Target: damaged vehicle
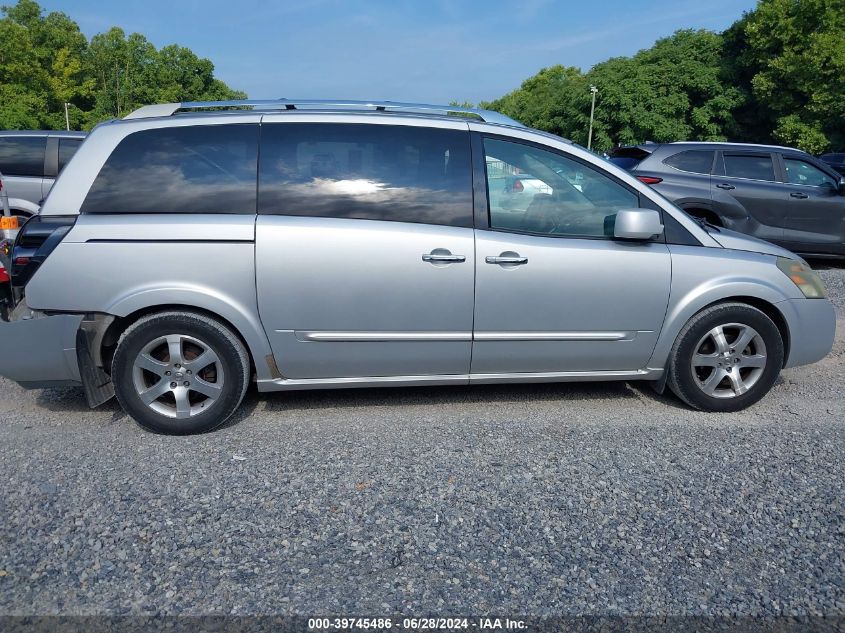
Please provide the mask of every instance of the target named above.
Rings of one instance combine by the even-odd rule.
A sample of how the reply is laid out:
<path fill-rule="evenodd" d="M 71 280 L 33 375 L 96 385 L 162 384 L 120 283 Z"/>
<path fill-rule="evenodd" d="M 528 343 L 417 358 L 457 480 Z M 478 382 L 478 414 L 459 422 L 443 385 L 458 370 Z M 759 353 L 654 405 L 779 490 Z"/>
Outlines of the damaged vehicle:
<path fill-rule="evenodd" d="M 630 174 L 565 139 L 527 128 L 496 112 L 448 106 L 386 102 L 286 100 L 156 104 L 95 128 L 57 180 L 41 208 L 19 231 L 12 255 L 12 283 L 19 298 L 7 322 L 0 323 L 0 374 L 26 387 L 81 384 L 92 407 L 115 395 L 128 414 L 149 430 L 180 434 L 214 430 L 234 414 L 251 382 L 261 392 L 354 387 L 616 380 L 651 382 L 659 392 L 667 386 L 688 406 L 707 411 L 733 412 L 754 404 L 768 392 L 782 369 L 817 362 L 832 349 L 836 316 L 822 283 L 806 262 L 784 248 L 724 229 L 711 231 Z M 490 192 L 501 173 L 531 175 L 530 201 L 515 207 Z"/>

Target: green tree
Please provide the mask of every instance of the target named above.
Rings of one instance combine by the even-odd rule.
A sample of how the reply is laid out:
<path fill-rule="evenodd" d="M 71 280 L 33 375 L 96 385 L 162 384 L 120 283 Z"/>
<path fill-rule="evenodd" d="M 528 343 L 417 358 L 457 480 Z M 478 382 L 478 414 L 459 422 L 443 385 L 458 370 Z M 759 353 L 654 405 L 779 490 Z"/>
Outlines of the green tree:
<path fill-rule="evenodd" d="M 529 126 L 571 138 L 586 143 L 586 127 L 581 135 L 581 128 L 589 117 L 589 85 L 587 80 L 578 68 L 557 65 L 552 67 L 542 69 L 535 75 L 524 81 L 520 88 L 492 102 L 481 103 L 482 107 L 499 111 Z"/>
<path fill-rule="evenodd" d="M 233 99 L 246 97 L 244 93 L 230 89 L 213 75 L 213 64 L 207 59 L 200 58 L 187 48 L 169 44 L 158 51 L 145 37 L 137 33 L 127 36 L 122 29 L 115 27 L 92 38 L 86 56 L 88 70 L 96 82 L 95 103 L 89 115 L 90 122 L 94 123 L 105 118 L 123 116 L 140 106 L 148 103 Z"/>
<path fill-rule="evenodd" d="M 564 136 L 582 144 L 587 144 L 591 100 L 590 85 L 598 87 L 594 127 L 593 147 L 602 150 L 620 144 L 632 144 L 648 140 L 669 141 L 682 139 L 723 140 L 735 132 L 731 111 L 742 102 L 743 92 L 722 80 L 722 40 L 718 34 L 707 31 L 682 30 L 631 57 L 618 57 L 599 64 L 583 75 L 578 68 L 559 66 L 544 69 L 524 82 L 519 89 L 483 106 L 498 110 L 528 125 Z"/>
<path fill-rule="evenodd" d="M 63 13 L 54 12 L 44 17 L 38 4 L 32 0 L 20 0 L 16 6 L 2 8 L 6 15 L 0 22 L 0 30 L 7 29 L 23 34 L 14 40 L 23 43 L 24 48 L 20 50 L 8 45 L 5 37 L 3 50 L 0 54 L 0 74 L 16 65 L 4 59 L 4 55 L 17 55 L 29 69 L 27 80 L 14 84 L 15 98 L 11 108 L 25 115 L 23 119 L 18 116 L 0 116 L 0 124 L 6 127 L 40 127 L 51 128 L 64 127 L 64 102 L 70 102 L 81 106 L 90 96 L 91 83 L 82 78 L 82 59 L 87 43 L 77 24 Z"/>
<path fill-rule="evenodd" d="M 26 27 L 9 19 L 2 19 L 0 23 L 0 40 L 3 44 L 0 48 L 0 128 L 37 128 L 42 123 L 39 114 L 45 110 L 47 93 L 46 76 L 42 69 L 30 61 L 35 55 L 31 34 Z"/>
<path fill-rule="evenodd" d="M 746 14 L 726 32 L 726 74 L 744 88 L 749 97 L 745 106 L 736 115 L 751 139 L 763 142 L 773 140 L 796 145 L 810 152 L 820 152 L 832 145 L 838 149 L 845 146 L 845 0 L 761 0 L 755 10 Z"/>
<path fill-rule="evenodd" d="M 742 91 L 724 82 L 721 76 L 722 42 L 720 35 L 706 30 L 680 30 L 670 37 L 658 40 L 651 48 L 639 52 L 631 58 L 615 58 L 594 67 L 587 75 L 588 82 L 600 88 L 596 111 L 596 147 L 605 149 L 615 145 L 652 141 L 696 140 L 715 141 L 724 140 L 734 133 L 732 112 L 742 101 Z"/>
<path fill-rule="evenodd" d="M 585 74 L 560 66 L 544 69 L 524 82 L 520 88 L 486 105 L 529 124 L 585 143 L 589 116 L 589 85 L 599 88 L 594 129 L 594 146 L 600 149 L 645 141 L 698 140 L 733 140 L 764 143 L 778 142 L 818 153 L 828 148 L 845 149 L 845 0 L 763 0 L 722 34 L 699 30 L 681 30 L 630 57 L 614 58 L 598 64 Z"/>
<path fill-rule="evenodd" d="M 3 6 L 0 22 L 0 127 L 10 129 L 35 128 L 57 129 L 65 127 L 64 104 L 69 103 L 69 117 L 72 128 L 88 128 L 102 120 L 123 116 L 140 105 L 164 101 L 213 100 L 245 97 L 244 93 L 232 90 L 213 75 L 214 67 L 209 60 L 200 58 L 187 48 L 171 45 L 158 50 L 142 35 L 135 33 L 128 35 L 116 27 L 95 36 L 89 42 L 74 21 L 64 13 L 52 12 L 46 15 L 34 0 L 19 0 L 15 6 Z"/>

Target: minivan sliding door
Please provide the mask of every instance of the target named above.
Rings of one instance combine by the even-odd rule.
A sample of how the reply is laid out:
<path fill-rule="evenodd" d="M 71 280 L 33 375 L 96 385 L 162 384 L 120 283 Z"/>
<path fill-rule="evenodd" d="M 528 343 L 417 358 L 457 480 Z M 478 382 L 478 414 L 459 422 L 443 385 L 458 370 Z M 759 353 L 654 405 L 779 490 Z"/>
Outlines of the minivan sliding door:
<path fill-rule="evenodd" d="M 464 376 L 469 373 L 473 312 L 474 256 L 469 137 L 465 123 L 444 122 L 441 128 L 380 124 L 298 123 L 284 116 L 264 118 L 260 153 L 258 219 L 256 235 L 256 277 L 260 315 L 282 377 L 289 379 L 340 379 L 382 377 Z"/>

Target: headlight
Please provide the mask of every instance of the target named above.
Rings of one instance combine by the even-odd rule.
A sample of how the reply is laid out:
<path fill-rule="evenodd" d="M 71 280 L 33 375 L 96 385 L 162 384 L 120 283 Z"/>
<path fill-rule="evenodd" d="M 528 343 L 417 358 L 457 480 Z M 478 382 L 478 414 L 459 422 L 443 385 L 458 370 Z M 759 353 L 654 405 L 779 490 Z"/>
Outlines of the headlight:
<path fill-rule="evenodd" d="M 804 262 L 783 257 L 777 258 L 777 265 L 780 270 L 789 277 L 802 292 L 806 298 L 826 298 L 826 289 L 821 279 L 816 272 L 812 270 L 810 266 Z"/>

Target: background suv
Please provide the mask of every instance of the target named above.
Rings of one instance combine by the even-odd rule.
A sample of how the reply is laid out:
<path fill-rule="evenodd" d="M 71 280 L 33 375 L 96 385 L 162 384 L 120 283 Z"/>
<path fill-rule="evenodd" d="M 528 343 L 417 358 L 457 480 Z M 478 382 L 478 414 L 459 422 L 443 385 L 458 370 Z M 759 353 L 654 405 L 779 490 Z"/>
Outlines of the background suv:
<path fill-rule="evenodd" d="M 822 155 L 818 158 L 822 161 L 844 176 L 845 176 L 845 153 L 840 152 L 838 153 L 830 153 Z"/>
<path fill-rule="evenodd" d="M 611 161 L 627 170 L 690 214 L 722 226 L 779 244 L 793 251 L 805 254 L 845 256 L 845 191 L 841 176 L 829 165 L 804 152 L 787 147 L 724 143 L 682 143 L 646 144 L 618 148 L 611 152 Z"/>
<path fill-rule="evenodd" d="M 40 204 L 51 188 L 57 176 L 79 147 L 86 136 L 84 132 L 50 131 L 0 131 L 0 171 L 3 175 L 12 214 L 25 218 L 37 212 Z"/>

